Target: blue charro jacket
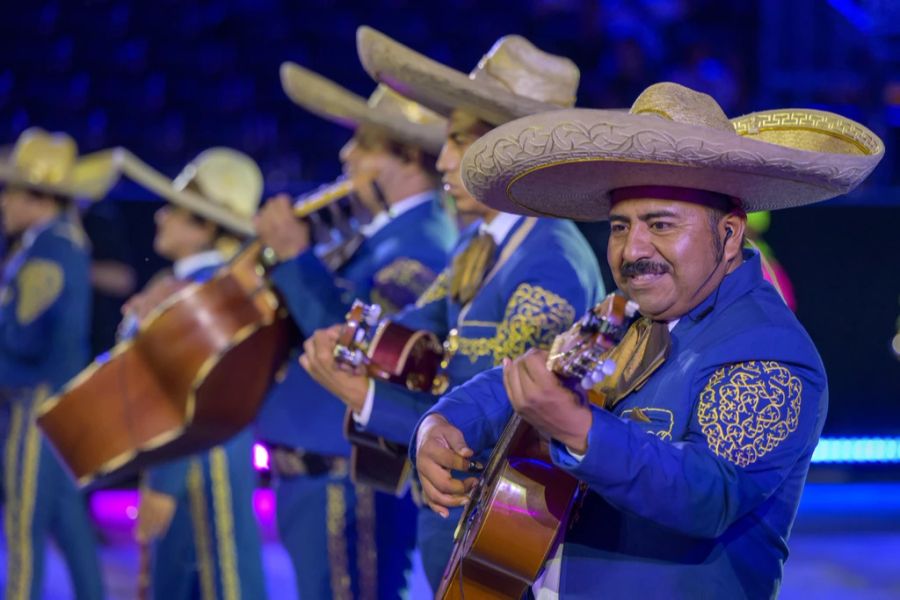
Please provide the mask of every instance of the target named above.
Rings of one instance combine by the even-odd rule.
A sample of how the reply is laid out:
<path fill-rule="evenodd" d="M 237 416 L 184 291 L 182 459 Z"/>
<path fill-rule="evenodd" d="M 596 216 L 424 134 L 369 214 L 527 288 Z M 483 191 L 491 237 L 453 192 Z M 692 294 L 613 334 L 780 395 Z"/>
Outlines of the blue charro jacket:
<path fill-rule="evenodd" d="M 459 385 L 481 372 L 500 364 L 503 358 L 519 356 L 532 346 L 548 347 L 556 335 L 569 327 L 576 318 L 603 296 L 603 285 L 596 259 L 586 241 L 572 222 L 560 220 L 522 218 L 513 227 L 497 249 L 497 263 L 471 302 L 466 307 L 448 296 L 450 269 L 445 270 L 428 291 L 412 306 L 392 319 L 414 329 L 431 331 L 444 339 L 454 327 L 458 332 L 458 350 L 449 363 L 447 371 L 450 386 Z M 436 402 L 432 394 L 414 392 L 386 382 L 376 381 L 373 410 L 365 430 L 404 444 L 408 443 L 419 417 Z M 465 232 L 455 252 L 461 252 L 476 234 L 479 226 L 474 225 Z"/>
<path fill-rule="evenodd" d="M 440 205 L 436 193 L 430 199 L 397 216 L 364 241 L 348 263 L 332 274 L 311 249 L 302 253 L 294 260 L 281 263 L 271 272 L 271 280 L 282 295 L 291 315 L 304 335 L 311 335 L 315 330 L 343 322 L 350 306 L 356 298 L 379 303 L 389 313 L 415 301 L 446 265 L 448 254 L 457 237 L 456 228 Z M 349 456 L 349 445 L 342 433 L 345 406 L 310 377 L 298 364 L 296 356 L 291 356 L 285 380 L 273 388 L 257 420 L 257 434 L 260 439 L 331 456 Z"/>
<path fill-rule="evenodd" d="M 465 306 L 449 297 L 450 271 L 446 270 L 415 304 L 394 319 L 413 329 L 427 329 L 445 338 L 453 327 L 458 330 L 458 350 L 448 365 L 447 374 L 451 386 L 462 384 L 481 372 L 500 364 L 503 358 L 517 356 L 533 346 L 548 346 L 556 335 L 568 328 L 575 319 L 603 296 L 603 286 L 596 258 L 579 230 L 570 221 L 522 218 L 513 226 L 497 249 L 497 262 L 472 300 Z M 400 386 L 376 381 L 373 407 L 365 430 L 407 444 L 420 417 L 437 400 L 432 394 L 412 392 Z M 443 519 L 425 507 L 418 515 L 417 544 L 421 552 L 424 568 L 432 588 L 436 589 L 452 548 L 454 518 Z M 456 252 L 462 252 L 479 228 L 474 224 L 460 242 Z"/>
<path fill-rule="evenodd" d="M 564 541 L 560 598 L 769 598 L 777 595 L 788 550 L 787 542 L 812 455 L 823 426 L 827 408 L 827 384 L 823 366 L 810 338 L 771 286 L 763 280 L 758 255 L 745 250 L 745 263 L 725 278 L 717 291 L 680 319 L 672 331 L 671 356 L 644 384 L 609 411 L 594 408 L 587 453 L 579 462 L 554 440 L 551 450 L 553 461 L 589 486 L 589 491 Z M 449 394 L 433 408 L 461 430 L 474 451 L 491 448 L 511 413 L 500 370 L 495 368 Z"/>
<path fill-rule="evenodd" d="M 49 385 L 54 392 L 81 370 L 89 361 L 89 339 L 91 288 L 89 272 L 90 264 L 87 241 L 81 229 L 62 217 L 52 221 L 35 233 L 35 238 L 8 261 L 0 285 L 0 388 L 30 388 L 40 385 Z"/>

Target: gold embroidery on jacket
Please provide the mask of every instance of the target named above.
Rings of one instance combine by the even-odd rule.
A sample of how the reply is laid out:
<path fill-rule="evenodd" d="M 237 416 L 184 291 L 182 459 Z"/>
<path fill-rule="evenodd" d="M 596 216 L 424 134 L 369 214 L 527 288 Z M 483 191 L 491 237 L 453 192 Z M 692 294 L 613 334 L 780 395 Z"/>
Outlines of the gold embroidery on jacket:
<path fill-rule="evenodd" d="M 473 363 L 483 356 L 492 356 L 494 365 L 500 364 L 503 358 L 520 356 L 531 347 L 548 348 L 556 336 L 567 329 L 574 322 L 575 314 L 574 308 L 562 297 L 544 288 L 524 282 L 518 286 L 507 304 L 503 322 L 498 325 L 495 335 L 491 338 L 459 338 L 459 353 L 467 357 Z"/>
<path fill-rule="evenodd" d="M 700 395 L 698 419 L 710 449 L 717 455 L 741 467 L 749 466 L 779 445 L 798 426 L 803 383 L 778 361 L 750 361 L 723 366 L 713 373 Z"/>
<path fill-rule="evenodd" d="M 407 304 L 419 299 L 429 288 L 435 278 L 435 273 L 419 261 L 406 258 L 401 258 L 392 262 L 378 271 L 374 278 L 374 286 L 370 294 L 372 301 L 382 306 L 388 315 L 397 312 Z M 399 305 L 397 303 L 397 298 L 392 298 L 388 290 L 392 285 L 406 291 L 410 300 Z"/>
<path fill-rule="evenodd" d="M 326 490 L 327 497 L 326 516 L 328 537 L 327 542 L 327 550 L 329 559 L 331 592 L 333 600 L 348 600 L 352 597 L 351 592 L 351 578 L 349 573 L 348 554 L 346 535 L 346 502 L 343 484 L 339 483 L 328 483 Z"/>
<path fill-rule="evenodd" d="M 360 484 L 355 486 L 357 535 L 356 545 L 359 580 L 360 600 L 375 600 L 377 596 L 378 586 L 375 501 L 375 491 L 369 486 Z"/>
<path fill-rule="evenodd" d="M 42 259 L 31 259 L 22 267 L 17 276 L 18 290 L 18 301 L 16 311 L 16 318 L 20 324 L 27 325 L 31 323 L 47 310 L 56 300 L 63 290 L 64 276 L 60 265 L 53 261 Z"/>
<path fill-rule="evenodd" d="M 237 600 L 239 596 L 237 576 L 237 563 L 233 516 L 233 508 L 227 456 L 226 452 L 222 446 L 217 446 L 211 450 L 209 456 L 214 512 L 214 519 L 218 553 L 218 562 L 224 600 Z"/>
<path fill-rule="evenodd" d="M 207 503 L 204 491 L 204 477 L 201 462 L 197 459 L 190 459 L 187 477 L 187 484 L 191 516 L 194 533 L 194 538 L 197 555 L 201 589 L 201 595 L 204 600 L 211 600 L 216 598 L 216 591 L 212 550 L 212 543 L 207 510 Z M 159 558 L 165 561 L 165 557 Z"/>
<path fill-rule="evenodd" d="M 424 306 L 446 298 L 449 292 L 449 269 L 444 269 L 426 290 L 420 295 L 415 304 L 415 306 L 420 308 Z"/>

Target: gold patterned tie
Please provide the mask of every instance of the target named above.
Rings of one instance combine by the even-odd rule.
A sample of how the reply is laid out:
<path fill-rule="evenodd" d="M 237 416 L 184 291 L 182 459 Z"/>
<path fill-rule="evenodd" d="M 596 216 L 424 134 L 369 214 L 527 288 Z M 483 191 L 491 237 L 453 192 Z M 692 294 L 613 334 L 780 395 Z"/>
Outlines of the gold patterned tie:
<path fill-rule="evenodd" d="M 667 358 L 671 347 L 671 338 L 666 324 L 652 321 L 644 316 L 632 324 L 619 344 L 608 352 L 605 357 L 613 360 L 616 366 L 614 373 L 605 378 L 592 389 L 603 399 L 603 406 L 610 408 L 641 386 Z"/>
<path fill-rule="evenodd" d="M 497 246 L 492 236 L 487 233 L 481 233 L 473 239 L 468 246 L 454 258 L 451 269 L 450 292 L 451 298 L 463 305 L 467 304 L 473 298 L 480 288 L 487 273 L 493 265 Z"/>

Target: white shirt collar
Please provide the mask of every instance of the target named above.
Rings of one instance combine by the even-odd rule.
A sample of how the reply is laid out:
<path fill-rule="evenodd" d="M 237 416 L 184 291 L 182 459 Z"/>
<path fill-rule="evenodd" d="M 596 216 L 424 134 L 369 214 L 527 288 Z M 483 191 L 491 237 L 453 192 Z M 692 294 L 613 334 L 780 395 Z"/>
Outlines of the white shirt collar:
<path fill-rule="evenodd" d="M 224 258 L 220 252 L 216 250 L 201 252 L 175 261 L 173 265 L 173 271 L 176 278 L 180 280 L 184 280 L 188 278 L 193 274 L 207 267 L 219 266 L 225 263 Z"/>
<path fill-rule="evenodd" d="M 674 319 L 674 320 L 667 322 L 667 327 L 669 332 L 671 332 L 678 323 L 680 319 Z"/>
<path fill-rule="evenodd" d="M 479 233 L 488 233 L 494 240 L 497 246 L 501 245 L 511 230 L 523 216 L 507 213 L 499 212 L 490 223 L 482 222 L 479 226 Z"/>
<path fill-rule="evenodd" d="M 360 231 L 365 237 L 370 238 L 373 236 L 385 226 L 393 219 L 431 200 L 434 196 L 433 191 L 428 191 L 410 196 L 399 201 L 390 206 L 387 211 L 383 211 L 379 213 L 368 223 L 360 227 Z"/>

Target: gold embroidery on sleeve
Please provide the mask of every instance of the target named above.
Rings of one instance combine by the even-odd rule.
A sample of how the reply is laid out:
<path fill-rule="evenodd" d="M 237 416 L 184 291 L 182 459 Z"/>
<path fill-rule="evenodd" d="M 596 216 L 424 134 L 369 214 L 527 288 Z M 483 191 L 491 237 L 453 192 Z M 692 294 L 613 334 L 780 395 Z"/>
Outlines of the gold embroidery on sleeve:
<path fill-rule="evenodd" d="M 469 358 L 473 363 L 483 356 L 492 356 L 495 365 L 501 364 L 503 358 L 521 356 L 531 347 L 548 348 L 557 334 L 564 331 L 574 322 L 575 314 L 574 308 L 562 297 L 540 286 L 523 283 L 518 286 L 507 304 L 503 322 L 499 324 L 494 338 L 459 338 L 459 353 Z"/>
<path fill-rule="evenodd" d="M 53 261 L 42 259 L 30 259 L 22 268 L 17 276 L 18 288 L 18 300 L 16 312 L 16 318 L 20 324 L 27 325 L 31 323 L 52 305 L 62 292 L 64 279 L 63 273 L 59 264 Z"/>
<path fill-rule="evenodd" d="M 724 366 L 713 373 L 700 395 L 698 419 L 710 449 L 717 455 L 741 467 L 750 465 L 778 446 L 798 426 L 803 383 L 778 361 L 750 361 Z"/>
<path fill-rule="evenodd" d="M 402 258 L 394 261 L 378 271 L 375 275 L 373 288 L 371 293 L 372 301 L 379 304 L 389 314 L 397 312 L 407 304 L 412 302 L 426 292 L 435 280 L 434 272 L 417 260 Z M 400 293 L 409 299 L 409 302 L 403 302 L 398 306 L 397 298 L 393 298 L 389 288 L 393 286 L 405 290 L 406 294 Z"/>

